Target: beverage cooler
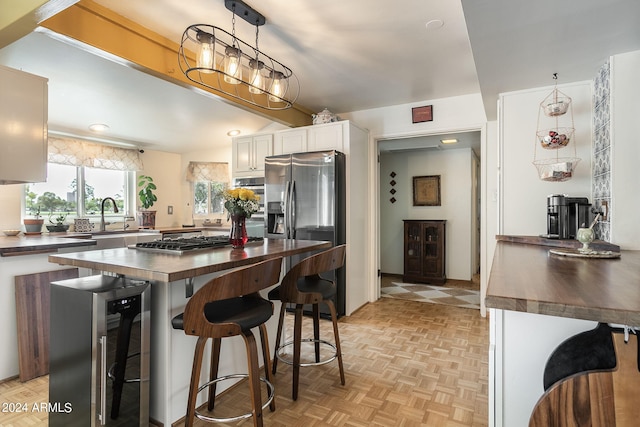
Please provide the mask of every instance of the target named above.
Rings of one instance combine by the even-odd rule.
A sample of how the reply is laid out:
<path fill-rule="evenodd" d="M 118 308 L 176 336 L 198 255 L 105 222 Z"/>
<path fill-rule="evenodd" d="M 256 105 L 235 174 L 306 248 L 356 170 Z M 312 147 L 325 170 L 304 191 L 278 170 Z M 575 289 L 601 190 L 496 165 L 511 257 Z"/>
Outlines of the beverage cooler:
<path fill-rule="evenodd" d="M 150 294 L 150 283 L 117 277 L 99 275 L 51 283 L 49 403 L 56 410 L 49 413 L 49 427 L 61 426 L 147 426 L 149 421 L 149 402 Z"/>

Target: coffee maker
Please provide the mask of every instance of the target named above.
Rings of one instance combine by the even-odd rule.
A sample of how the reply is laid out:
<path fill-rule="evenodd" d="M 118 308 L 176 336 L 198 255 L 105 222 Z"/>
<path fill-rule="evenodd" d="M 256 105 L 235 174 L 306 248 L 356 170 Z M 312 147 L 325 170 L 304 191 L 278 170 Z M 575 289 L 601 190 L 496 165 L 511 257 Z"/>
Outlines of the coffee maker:
<path fill-rule="evenodd" d="M 575 239 L 579 227 L 589 226 L 591 219 L 591 206 L 587 198 L 583 197 L 569 197 L 565 195 L 556 194 L 547 196 L 547 234 L 542 236 L 543 237 L 554 239 Z"/>

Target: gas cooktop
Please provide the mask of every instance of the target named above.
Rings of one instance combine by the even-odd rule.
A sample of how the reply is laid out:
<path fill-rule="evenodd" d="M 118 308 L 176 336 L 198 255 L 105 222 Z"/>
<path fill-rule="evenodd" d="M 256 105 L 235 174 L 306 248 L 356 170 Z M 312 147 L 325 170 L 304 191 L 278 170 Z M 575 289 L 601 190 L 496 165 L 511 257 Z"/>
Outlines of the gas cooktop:
<path fill-rule="evenodd" d="M 218 248 L 231 247 L 228 236 L 200 236 L 194 237 L 156 240 L 148 242 L 143 242 L 128 246 L 129 248 L 134 249 L 152 252 L 166 253 L 178 255 L 195 251 Z M 262 237 L 249 237 L 248 243 L 264 241 Z"/>

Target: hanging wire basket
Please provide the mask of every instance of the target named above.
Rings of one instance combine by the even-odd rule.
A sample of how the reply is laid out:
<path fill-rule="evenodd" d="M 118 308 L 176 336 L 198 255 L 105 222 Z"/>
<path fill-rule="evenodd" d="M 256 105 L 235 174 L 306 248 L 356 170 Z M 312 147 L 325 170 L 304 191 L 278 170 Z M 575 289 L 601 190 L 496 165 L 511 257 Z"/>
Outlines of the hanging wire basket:
<path fill-rule="evenodd" d="M 572 101 L 570 97 L 555 88 L 540 104 L 540 105 L 546 116 L 553 117 L 562 115 L 567 112 Z"/>
<path fill-rule="evenodd" d="M 575 129 L 571 127 L 558 127 L 546 130 L 541 130 L 536 133 L 541 146 L 545 149 L 556 149 L 566 147 L 573 138 Z"/>
<path fill-rule="evenodd" d="M 534 160 L 532 163 L 537 167 L 539 178 L 544 181 L 551 182 L 559 182 L 566 181 L 572 178 L 575 168 L 581 159 L 576 157 L 558 157 L 553 158 Z"/>
<path fill-rule="evenodd" d="M 571 99 L 556 88 L 539 104 L 536 138 L 534 148 L 534 158 L 532 163 L 536 166 L 539 178 L 543 181 L 552 182 L 559 182 L 566 181 L 572 178 L 576 167 L 581 159 L 577 157 L 576 142 L 571 143 L 572 150 L 566 148 L 574 138 L 575 132 Z M 550 156 L 548 150 L 554 150 L 554 156 Z M 554 80 L 557 80 L 557 74 L 554 74 Z M 573 156 L 565 152 L 572 151 Z M 560 158 L 561 149 L 564 156 Z M 539 149 L 538 144 L 543 148 Z"/>

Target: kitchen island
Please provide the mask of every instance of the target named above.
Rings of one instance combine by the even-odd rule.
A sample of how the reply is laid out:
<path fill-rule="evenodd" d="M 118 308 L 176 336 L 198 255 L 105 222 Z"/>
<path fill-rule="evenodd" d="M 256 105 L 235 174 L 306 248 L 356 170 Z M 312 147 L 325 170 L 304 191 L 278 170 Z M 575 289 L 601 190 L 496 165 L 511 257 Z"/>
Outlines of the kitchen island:
<path fill-rule="evenodd" d="M 498 236 L 485 302 L 490 311 L 490 348 L 489 352 L 490 386 L 490 426 L 526 426 L 534 406 L 543 393 L 543 374 L 546 361 L 555 348 L 568 337 L 593 328 L 600 322 L 613 323 L 634 326 L 640 325 L 640 251 L 620 251 L 620 258 L 607 259 L 580 258 L 555 255 L 548 251 L 553 248 L 538 240 L 516 239 Z M 565 245 L 579 247 L 578 241 L 560 241 Z M 604 241 L 598 249 L 616 249 Z"/>
<path fill-rule="evenodd" d="M 185 335 L 183 331 L 171 329 L 171 318 L 183 312 L 190 295 L 208 281 L 226 270 L 244 266 L 272 258 L 312 252 L 331 247 L 331 242 L 275 239 L 265 239 L 259 243 L 250 243 L 242 250 L 223 248 L 198 251 L 181 255 L 157 253 L 127 248 L 120 248 L 49 256 L 50 262 L 64 265 L 87 268 L 140 280 L 148 280 L 151 284 L 151 346 L 150 419 L 167 427 L 185 415 L 188 389 L 196 338 Z M 220 374 L 246 372 L 246 362 L 244 358 L 244 344 L 241 339 L 231 339 L 221 347 Z M 271 338 L 276 334 L 277 315 L 266 324 Z M 204 392 L 200 402 L 204 400 Z"/>

